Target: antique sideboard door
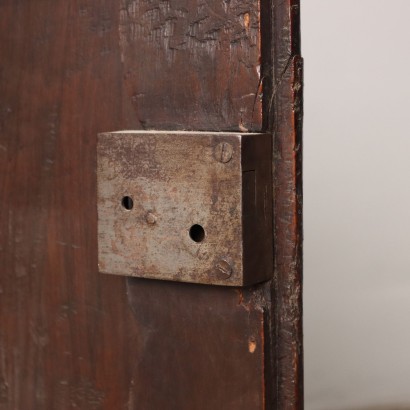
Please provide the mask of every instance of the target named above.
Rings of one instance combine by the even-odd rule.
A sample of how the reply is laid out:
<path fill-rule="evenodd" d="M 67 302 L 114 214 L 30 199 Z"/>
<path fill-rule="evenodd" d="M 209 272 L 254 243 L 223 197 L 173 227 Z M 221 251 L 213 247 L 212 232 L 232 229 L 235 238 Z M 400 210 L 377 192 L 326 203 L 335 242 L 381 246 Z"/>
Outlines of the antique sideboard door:
<path fill-rule="evenodd" d="M 303 409 L 302 295 L 302 60 L 300 56 L 299 0 L 1 0 L 0 9 L 0 410 L 260 410 Z M 182 229 L 188 211 L 195 207 L 197 219 Z M 145 184 L 136 191 L 137 180 Z"/>

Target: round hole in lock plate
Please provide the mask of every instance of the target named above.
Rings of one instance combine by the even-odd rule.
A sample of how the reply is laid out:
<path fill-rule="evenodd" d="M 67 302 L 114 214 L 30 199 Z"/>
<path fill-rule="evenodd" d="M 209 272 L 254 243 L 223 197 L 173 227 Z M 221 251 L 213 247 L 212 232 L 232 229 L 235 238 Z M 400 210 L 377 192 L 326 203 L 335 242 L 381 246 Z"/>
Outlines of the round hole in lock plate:
<path fill-rule="evenodd" d="M 125 208 L 127 210 L 131 210 L 133 207 L 133 199 L 129 196 L 124 196 L 122 199 L 121 203 L 124 209 Z"/>
<path fill-rule="evenodd" d="M 202 242 L 205 238 L 205 232 L 204 228 L 200 225 L 198 224 L 196 224 L 192 226 L 189 231 L 190 238 L 194 241 L 198 243 Z"/>

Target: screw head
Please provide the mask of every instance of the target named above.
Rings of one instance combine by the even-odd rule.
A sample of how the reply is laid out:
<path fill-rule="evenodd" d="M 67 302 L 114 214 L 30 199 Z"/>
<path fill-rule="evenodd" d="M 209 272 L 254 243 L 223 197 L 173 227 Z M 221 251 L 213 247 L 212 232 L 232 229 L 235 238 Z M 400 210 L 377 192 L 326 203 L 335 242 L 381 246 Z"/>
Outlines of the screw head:
<path fill-rule="evenodd" d="M 222 259 L 215 264 L 215 268 L 218 274 L 224 278 L 226 279 L 230 277 L 232 274 L 232 268 L 231 266 L 226 260 Z"/>
<path fill-rule="evenodd" d="M 154 225 L 156 223 L 157 219 L 157 218 L 152 212 L 148 212 L 145 217 L 147 223 L 151 225 Z"/>
<path fill-rule="evenodd" d="M 221 142 L 215 147 L 214 151 L 214 155 L 217 160 L 222 163 L 227 163 L 232 159 L 233 155 L 233 149 L 232 145 L 226 142 Z"/>

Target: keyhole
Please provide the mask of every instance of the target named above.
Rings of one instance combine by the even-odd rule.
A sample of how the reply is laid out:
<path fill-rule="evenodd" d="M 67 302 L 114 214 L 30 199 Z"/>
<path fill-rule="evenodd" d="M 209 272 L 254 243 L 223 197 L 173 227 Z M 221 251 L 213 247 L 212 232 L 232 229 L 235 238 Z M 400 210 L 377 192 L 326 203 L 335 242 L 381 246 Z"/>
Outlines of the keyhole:
<path fill-rule="evenodd" d="M 131 210 L 133 207 L 133 199 L 129 196 L 124 196 L 122 199 L 121 203 L 123 207 L 127 210 Z"/>
<path fill-rule="evenodd" d="M 199 243 L 203 241 L 205 237 L 205 231 L 203 227 L 201 225 L 195 224 L 190 229 L 189 234 L 191 239 L 196 242 Z"/>

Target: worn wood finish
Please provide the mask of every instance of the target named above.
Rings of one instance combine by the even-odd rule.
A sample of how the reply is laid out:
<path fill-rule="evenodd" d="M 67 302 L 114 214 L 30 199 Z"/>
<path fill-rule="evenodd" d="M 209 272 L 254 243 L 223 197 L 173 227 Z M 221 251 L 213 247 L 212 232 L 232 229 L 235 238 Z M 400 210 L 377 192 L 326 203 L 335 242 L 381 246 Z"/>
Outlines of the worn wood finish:
<path fill-rule="evenodd" d="M 302 314 L 302 255 L 303 231 L 302 208 L 302 130 L 303 108 L 303 61 L 300 55 L 300 0 L 275 1 L 273 12 L 273 68 L 274 74 L 273 89 L 269 104 L 264 107 L 269 112 L 269 126 L 273 129 L 274 143 L 274 229 L 275 251 L 275 273 L 272 292 L 274 299 L 272 307 L 275 361 L 274 366 L 275 392 L 274 409 L 303 409 L 303 337 Z"/>
<path fill-rule="evenodd" d="M 210 0 L 206 1 L 188 0 L 121 0 L 120 46 L 124 68 L 124 84 L 133 103 L 134 113 L 144 128 L 152 129 L 225 130 L 258 130 L 261 126 L 261 98 L 255 95 L 259 92 L 260 50 L 260 30 L 259 3 L 255 0 Z"/>
<path fill-rule="evenodd" d="M 301 61 L 299 57 L 298 2 L 289 0 L 234 2 L 179 0 L 170 1 L 102 0 L 43 0 L 39 2 L 5 0 L 0 3 L 0 243 L 0 409 L 156 409 L 302 409 L 301 296 L 301 204 L 300 177 Z M 243 290 L 122 278 L 97 274 L 95 157 L 97 132 L 142 128 L 210 130 L 268 130 L 274 132 L 274 156 L 275 274 L 272 282 Z"/>
<path fill-rule="evenodd" d="M 134 368 L 132 391 L 133 408 L 138 409 L 138 403 L 144 403 L 143 410 L 172 409 L 208 410 L 221 409 L 266 409 L 264 390 L 265 380 L 265 359 L 264 328 L 266 305 L 269 296 L 264 294 L 262 287 L 245 290 L 211 286 L 180 283 L 167 283 L 165 287 L 162 282 L 137 279 L 128 280 L 130 302 L 133 307 L 136 319 L 140 326 L 141 335 L 135 352 L 138 361 Z"/>
<path fill-rule="evenodd" d="M 139 125 L 138 120 L 124 120 L 127 103 L 122 101 L 122 67 L 118 43 L 119 5 L 114 1 L 20 1 L 0 1 L 0 239 L 0 410 L 124 409 L 128 404 L 138 327 L 128 304 L 124 279 L 113 277 L 101 277 L 97 270 L 95 179 L 95 145 L 97 132 Z"/>

